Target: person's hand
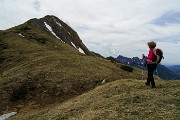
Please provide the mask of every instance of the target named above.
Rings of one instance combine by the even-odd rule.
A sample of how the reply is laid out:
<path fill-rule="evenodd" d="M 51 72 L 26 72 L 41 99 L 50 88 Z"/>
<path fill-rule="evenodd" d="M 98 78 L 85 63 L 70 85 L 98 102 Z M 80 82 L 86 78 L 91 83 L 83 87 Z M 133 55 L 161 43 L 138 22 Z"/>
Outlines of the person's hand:
<path fill-rule="evenodd" d="M 145 56 L 146 55 L 142 54 L 142 58 L 145 58 Z"/>

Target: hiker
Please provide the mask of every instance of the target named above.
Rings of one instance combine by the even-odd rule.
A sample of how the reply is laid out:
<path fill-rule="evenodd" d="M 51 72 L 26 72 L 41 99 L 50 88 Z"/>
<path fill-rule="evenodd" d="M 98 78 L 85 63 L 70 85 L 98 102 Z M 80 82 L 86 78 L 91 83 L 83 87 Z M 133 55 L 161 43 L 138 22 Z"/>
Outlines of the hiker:
<path fill-rule="evenodd" d="M 155 46 L 156 48 L 156 43 L 153 41 L 150 42 L 147 43 L 147 44 L 150 50 L 149 51 L 148 57 L 147 55 L 146 57 L 143 53 L 142 57 L 145 58 L 146 58 L 147 62 L 146 61 L 148 71 L 148 75 L 147 80 L 145 84 L 148 86 L 150 86 L 151 83 L 152 88 L 156 88 L 155 81 L 154 80 L 153 73 L 157 66 L 156 60 L 157 59 L 153 57 Z"/>

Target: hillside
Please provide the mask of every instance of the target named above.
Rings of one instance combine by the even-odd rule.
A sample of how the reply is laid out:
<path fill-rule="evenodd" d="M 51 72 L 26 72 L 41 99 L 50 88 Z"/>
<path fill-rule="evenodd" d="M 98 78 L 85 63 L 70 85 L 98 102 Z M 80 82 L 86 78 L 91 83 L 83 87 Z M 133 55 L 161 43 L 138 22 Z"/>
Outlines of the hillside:
<path fill-rule="evenodd" d="M 20 120 L 18 119 L 25 120 L 61 120 L 179 120 L 180 118 L 179 113 L 180 115 L 180 81 L 169 81 L 157 80 L 157 89 L 152 89 L 144 85 L 144 81 L 138 80 L 127 79 L 125 80 L 118 80 L 99 86 L 92 90 L 88 92 L 71 99 L 65 102 L 59 104 L 55 104 L 48 106 L 44 108 L 40 108 L 36 106 L 28 106 L 21 110 L 14 116 L 9 120 Z"/>
<path fill-rule="evenodd" d="M 97 57 L 90 52 L 80 39 L 78 35 L 74 30 L 54 16 L 47 16 L 41 19 L 32 19 L 20 25 L 14 27 L 7 30 L 0 31 L 0 113 L 4 113 L 4 111 L 12 110 L 12 109 L 17 111 L 21 109 L 25 106 L 30 104 L 41 107 L 51 104 L 63 102 L 73 97 L 77 96 L 90 90 L 96 87 L 102 83 L 102 81 L 110 82 L 119 79 L 141 79 L 141 70 L 134 68 L 133 72 L 128 72 L 122 69 L 121 68 L 122 64 L 117 63 L 113 63 L 109 61 L 99 57 Z M 79 50 L 80 47 L 85 53 L 81 53 Z M 55 28 L 59 31 L 60 33 L 55 33 Z M 61 22 L 61 26 L 59 25 Z M 66 34 L 71 33 L 68 35 Z"/>

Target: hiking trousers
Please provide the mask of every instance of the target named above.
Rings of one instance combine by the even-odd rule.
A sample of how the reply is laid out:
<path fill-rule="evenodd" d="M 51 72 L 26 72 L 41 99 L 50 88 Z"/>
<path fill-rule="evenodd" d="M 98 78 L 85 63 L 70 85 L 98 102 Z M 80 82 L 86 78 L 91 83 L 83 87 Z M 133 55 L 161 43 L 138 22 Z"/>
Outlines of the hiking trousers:
<path fill-rule="evenodd" d="M 150 85 L 151 83 L 152 87 L 155 87 L 155 83 L 153 75 L 153 73 L 157 66 L 157 64 L 147 64 L 148 73 L 147 84 L 148 85 Z"/>

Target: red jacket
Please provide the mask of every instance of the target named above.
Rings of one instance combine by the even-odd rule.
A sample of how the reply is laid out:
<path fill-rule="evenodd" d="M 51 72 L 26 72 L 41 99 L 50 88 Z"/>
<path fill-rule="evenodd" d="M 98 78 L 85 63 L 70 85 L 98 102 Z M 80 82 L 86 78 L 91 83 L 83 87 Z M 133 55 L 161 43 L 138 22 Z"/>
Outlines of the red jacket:
<path fill-rule="evenodd" d="M 149 52 L 148 56 L 145 56 L 145 57 L 147 60 L 147 64 L 154 64 L 156 62 L 156 58 L 154 58 L 154 48 L 151 48 L 149 51 Z"/>

